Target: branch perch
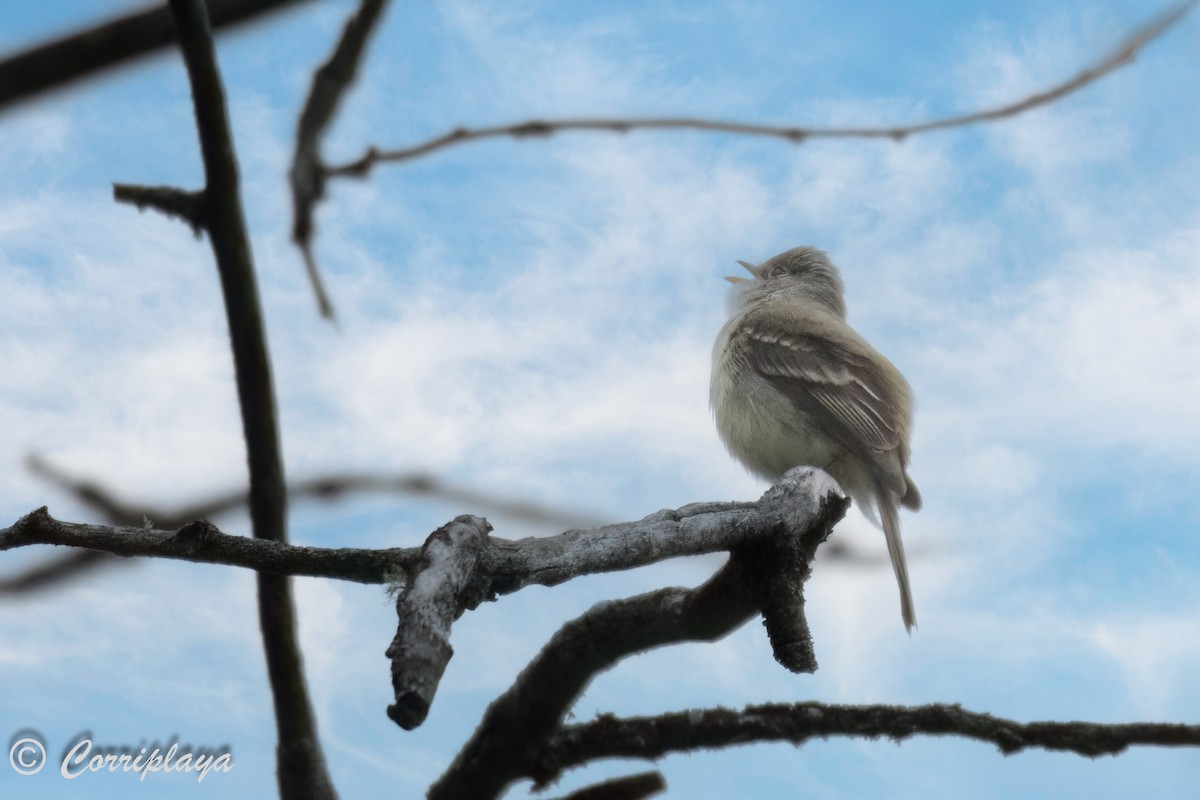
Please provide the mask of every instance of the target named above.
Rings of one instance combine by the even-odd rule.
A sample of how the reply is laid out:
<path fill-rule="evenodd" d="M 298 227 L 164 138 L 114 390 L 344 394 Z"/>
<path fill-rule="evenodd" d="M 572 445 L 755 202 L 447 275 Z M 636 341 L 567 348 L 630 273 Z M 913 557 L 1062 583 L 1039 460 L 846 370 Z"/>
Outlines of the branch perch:
<path fill-rule="evenodd" d="M 755 502 L 715 502 L 690 504 L 677 509 L 662 510 L 637 521 L 608 525 L 586 530 L 569 530 L 556 536 L 512 540 L 488 536 L 488 594 L 506 595 L 531 585 L 554 586 L 578 576 L 626 570 L 677 557 L 729 551 L 746 542 L 765 539 L 779 530 L 804 526 L 830 504 L 844 502 L 839 487 L 828 475 L 814 468 L 796 468 Z M 10 527 L 0 529 L 0 551 L 33 545 L 55 545 L 77 547 L 128 557 L 160 557 L 233 566 L 280 574 L 315 576 L 366 583 L 387 583 L 416 563 L 420 548 L 367 549 L 306 547 L 225 534 L 214 528 L 201 547 L 185 549 L 171 544 L 176 531 L 135 526 L 92 525 L 55 520 L 44 507 L 21 518 Z"/>
<path fill-rule="evenodd" d="M 599 603 L 580 617 L 564 625 L 518 677 L 513 686 L 490 705 L 476 731 L 428 794 L 430 800 L 498 797 L 512 781 L 529 776 L 542 783 L 547 774 L 537 758 L 537 749 L 553 732 L 592 679 L 626 656 L 669 644 L 690 641 L 714 641 L 736 629 L 762 609 L 749 583 L 771 567 L 750 560 L 769 555 L 772 550 L 755 546 L 773 539 L 788 538 L 804 542 L 797 550 L 811 556 L 845 512 L 848 502 L 821 471 L 800 467 L 790 472 L 760 500 L 769 510 L 758 525 L 728 522 L 729 527 L 741 535 L 729 561 L 708 581 L 697 589 L 667 588 L 623 600 Z M 813 484 L 825 485 L 827 492 L 812 494 Z M 781 664 L 788 659 L 777 652 Z"/>

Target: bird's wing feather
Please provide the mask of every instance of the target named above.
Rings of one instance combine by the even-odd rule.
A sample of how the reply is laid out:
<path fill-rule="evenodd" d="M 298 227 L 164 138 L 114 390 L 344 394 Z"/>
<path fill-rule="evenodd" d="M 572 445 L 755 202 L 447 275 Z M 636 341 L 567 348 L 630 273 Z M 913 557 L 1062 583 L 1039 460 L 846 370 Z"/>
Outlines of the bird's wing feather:
<path fill-rule="evenodd" d="M 835 338 L 816 332 L 791 332 L 771 325 L 750 323 L 746 331 L 756 344 L 748 349 L 745 356 L 759 373 L 779 384 L 792 400 L 806 410 L 818 412 L 834 421 L 849 434 L 849 438 L 877 452 L 884 452 L 905 447 L 907 398 L 896 403 L 894 381 L 890 380 L 862 348 L 870 347 L 865 342 L 842 336 Z"/>

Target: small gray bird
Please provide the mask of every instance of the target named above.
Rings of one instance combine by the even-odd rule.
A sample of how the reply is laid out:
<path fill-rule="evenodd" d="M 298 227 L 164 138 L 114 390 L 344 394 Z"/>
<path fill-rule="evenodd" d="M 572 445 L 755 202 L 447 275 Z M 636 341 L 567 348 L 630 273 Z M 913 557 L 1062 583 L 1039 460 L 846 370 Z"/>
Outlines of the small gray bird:
<path fill-rule="evenodd" d="M 828 472 L 877 525 L 881 521 L 900 593 L 902 619 L 909 633 L 916 623 L 899 523 L 897 504 L 916 510 L 921 506 L 919 491 L 907 474 L 912 408 L 911 389 L 899 370 L 846 323 L 842 277 L 823 251 L 807 246 L 789 250 L 758 266 L 738 261 L 754 278 L 733 277 L 732 314 L 714 342 L 710 397 L 718 432 L 727 449 L 752 472 L 774 482 L 796 465 L 816 466 Z"/>

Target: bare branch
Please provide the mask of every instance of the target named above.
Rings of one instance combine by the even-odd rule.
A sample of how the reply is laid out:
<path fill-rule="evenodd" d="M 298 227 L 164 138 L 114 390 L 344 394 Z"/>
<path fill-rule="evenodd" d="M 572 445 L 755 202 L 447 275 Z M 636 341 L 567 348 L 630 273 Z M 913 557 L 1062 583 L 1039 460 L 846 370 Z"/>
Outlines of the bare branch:
<path fill-rule="evenodd" d="M 204 194 L 206 226 L 220 276 L 229 326 L 241 414 L 249 464 L 249 508 L 255 538 L 286 542 L 286 497 L 271 369 L 251 252 L 241 203 L 237 162 L 209 21 L 203 0 L 169 0 L 189 77 L 206 178 Z M 319 743 L 300 654 L 289 576 L 258 573 L 258 609 L 278 731 L 277 777 L 282 798 L 336 798 Z"/>
<path fill-rule="evenodd" d="M 145 186 L 113 183 L 114 199 L 119 202 L 133 203 L 140 212 L 148 207 L 158 211 L 169 217 L 181 219 L 189 225 L 195 236 L 199 237 L 205 226 L 204 212 L 205 204 L 203 192 L 182 190 L 175 187 L 163 186 Z"/>
<path fill-rule="evenodd" d="M 574 529 L 559 537 L 535 537 L 516 543 L 493 537 L 493 562 L 501 567 L 493 589 L 502 594 L 529 585 L 529 579 L 504 577 L 522 571 L 521 561 L 538 576 L 534 582 L 552 585 L 575 576 L 578 569 L 598 569 L 606 562 L 605 539 L 615 541 L 629 531 L 628 540 L 640 542 L 637 551 L 622 543 L 624 565 L 613 569 L 633 568 L 654 558 L 653 548 L 662 547 L 667 557 L 719 551 L 733 546 L 734 541 L 724 537 L 743 509 L 758 507 L 756 503 L 703 503 L 660 512 L 638 522 L 606 526 L 603 531 L 581 530 L 602 527 L 602 520 L 566 509 L 558 509 L 527 501 L 514 500 L 446 483 L 426 473 L 415 472 L 389 476 L 362 474 L 334 474 L 310 478 L 291 485 L 287 491 L 290 500 L 310 498 L 332 502 L 352 492 L 398 492 L 434 498 L 442 501 L 537 524 Z M 30 471 L 70 493 L 76 500 L 100 512 L 115 526 L 141 527 L 146 519 L 159 531 L 170 531 L 197 519 L 208 519 L 245 506 L 248 500 L 245 490 L 235 490 L 180 508 L 168 509 L 120 500 L 109 488 L 70 474 L 33 453 L 25 461 Z M 57 577 L 65 581 L 89 567 L 114 563 L 97 553 L 95 558 L 80 559 L 76 570 L 56 568 L 57 560 L 33 568 L 27 578 L 40 589 Z M 828 558 L 830 549 L 838 561 L 884 566 L 891 562 L 850 552 L 841 542 L 831 542 L 822 547 L 818 558 Z M 17 576 L 0 582 L 0 591 L 19 592 L 27 576 Z M 681 540 L 690 544 L 686 552 L 670 541 L 677 523 Z M 722 519 L 703 515 L 734 512 Z M 239 566 L 258 568 L 251 563 L 227 562 Z M 160 555 L 153 552 L 138 552 L 129 555 Z M 79 542 L 61 543 L 88 546 Z"/>
<path fill-rule="evenodd" d="M 559 800 L 641 800 L 666 790 L 666 784 L 661 773 L 652 771 L 614 779 L 581 789 L 559 798 Z"/>
<path fill-rule="evenodd" d="M 774 522 L 751 533 L 738 522 L 728 526 L 744 536 L 728 562 L 708 581 L 697 589 L 667 588 L 624 600 L 599 603 L 580 617 L 564 625 L 518 677 L 513 686 L 490 705 L 477 730 L 427 796 L 432 800 L 497 797 L 513 780 L 530 776 L 542 783 L 547 776 L 536 756 L 536 749 L 558 727 L 568 710 L 594 677 L 627 656 L 665 645 L 687 641 L 713 641 L 742 625 L 761 609 L 751 583 L 771 568 L 769 564 L 749 564 L 750 560 L 772 554 L 762 543 L 783 538 L 806 540 L 797 550 L 811 554 L 845 512 L 848 502 L 838 494 L 829 493 L 805 516 L 776 517 Z M 823 473 L 807 468 L 790 471 L 761 501 L 768 506 Z"/>
<path fill-rule="evenodd" d="M 814 518 L 844 513 L 844 499 L 836 484 L 826 474 L 813 468 L 796 468 L 755 502 L 698 503 L 649 515 L 640 521 L 604 526 L 589 530 L 569 530 L 557 536 L 510 540 L 488 536 L 486 595 L 506 595 L 532 585 L 553 586 L 583 575 L 627 570 L 677 557 L 735 550 L 740 546 L 777 537 L 780 531 L 806 531 Z M 127 557 L 161 557 L 241 567 L 266 572 L 323 577 L 369 583 L 388 583 L 416 564 L 421 548 L 367 549 L 303 547 L 224 534 L 212 528 L 200 547 L 180 547 L 169 542 L 176 530 L 135 525 L 104 526 L 54 520 L 43 507 L 22 518 L 9 528 L 0 528 L 0 551 L 38 544 L 80 547 Z"/>
<path fill-rule="evenodd" d="M 163 48 L 176 42 L 175 29 L 168 8 L 155 6 L 26 50 L 0 61 L 0 111 L 21 101 Z M 294 5 L 298 0 L 209 0 L 208 5 L 213 28 L 228 28 Z"/>
<path fill-rule="evenodd" d="M 993 108 L 916 123 L 877 127 L 777 126 L 698 118 L 587 118 L 526 121 L 514 124 L 470 128 L 460 127 L 441 135 L 408 147 L 391 150 L 370 149 L 356 161 L 326 169 L 326 176 L 364 177 L 376 164 L 410 160 L 453 146 L 482 139 L 501 137 L 523 138 L 548 136 L 564 131 L 597 131 L 624 133 L 638 129 L 684 129 L 779 138 L 797 143 L 816 138 L 850 138 L 902 140 L 912 135 L 1008 118 L 1054 102 L 1089 85 L 1104 76 L 1132 62 L 1142 48 L 1174 26 L 1199 0 L 1188 0 L 1130 34 L 1114 51 L 1096 64 L 1086 67 L 1070 79 L 1016 101 Z"/>
<path fill-rule="evenodd" d="M 299 118 L 297 129 L 297 142 L 290 175 L 293 196 L 294 216 L 292 237 L 303 256 L 321 315 L 333 319 L 333 309 L 322 282 L 312 251 L 313 216 L 315 203 L 324 196 L 324 171 L 320 155 L 320 141 L 334 116 L 346 89 L 353 83 L 366 43 L 386 5 L 386 0 L 362 0 L 359 10 L 348 20 L 333 53 L 314 75 L 308 98 Z"/>
<path fill-rule="evenodd" d="M 427 792 L 428 800 L 452 800 L 465 797 L 482 799 L 498 797 L 510 783 L 523 777 L 542 777 L 546 773 L 530 758 L 561 723 L 564 716 L 595 675 L 617 663 L 622 657 L 670 643 L 716 640 L 748 621 L 757 610 L 744 585 L 740 566 L 732 559 L 712 578 L 698 589 L 668 588 L 624 600 L 601 603 L 560 629 L 536 658 L 521 672 L 513 686 L 490 705 L 477 729 L 444 774 Z"/>
<path fill-rule="evenodd" d="M 395 702 L 387 708 L 387 715 L 405 730 L 413 730 L 425 720 L 438 685 L 453 652 L 449 642 L 451 625 L 465 610 L 476 608 L 484 599 L 495 599 L 488 589 L 487 561 L 489 524 L 480 517 L 461 516 L 429 535 L 418 561 L 409 568 L 407 585 L 397 600 L 398 629 L 385 655 L 391 659 Z"/>
<path fill-rule="evenodd" d="M 957 736 L 995 744 L 1005 756 L 1031 748 L 1071 752 L 1088 757 L 1119 754 L 1132 745 L 1200 747 L 1200 725 L 1142 723 L 1128 724 L 1100 724 L 1081 722 L 1040 722 L 1022 723 L 966 710 L 957 705 L 935 704 L 912 707 L 881 705 L 860 706 L 801 703 L 792 705 L 763 705 L 736 711 L 726 709 L 694 710 L 645 718 L 618 719 L 606 716 L 582 725 L 567 726 L 549 739 L 539 756 L 551 779 L 564 771 L 598 759 L 615 757 L 656 759 L 669 753 L 763 742 L 787 742 L 798 746 L 812 739 L 839 736 L 875 739 L 885 737 L 897 742 L 919 735 Z"/>
<path fill-rule="evenodd" d="M 405 568 L 418 560 L 418 548 L 393 548 L 376 550 L 353 548 L 322 548 L 291 545 L 276 541 L 225 534 L 205 520 L 195 520 L 172 530 L 133 526 L 116 527 L 57 521 L 42 507 L 21 518 L 10 527 L 0 529 L 0 551 L 38 544 L 78 547 L 124 557 L 156 557 L 241 567 L 277 575 L 300 575 L 331 578 L 371 584 L 385 583 L 403 574 Z"/>

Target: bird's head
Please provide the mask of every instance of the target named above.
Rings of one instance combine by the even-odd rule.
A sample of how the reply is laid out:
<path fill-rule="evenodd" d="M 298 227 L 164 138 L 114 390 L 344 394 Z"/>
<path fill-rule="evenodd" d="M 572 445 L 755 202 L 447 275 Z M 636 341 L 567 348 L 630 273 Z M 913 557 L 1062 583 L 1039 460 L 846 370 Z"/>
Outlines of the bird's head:
<path fill-rule="evenodd" d="M 739 276 L 726 276 L 726 280 L 733 284 L 742 302 L 769 296 L 779 292 L 802 293 L 823 304 L 840 317 L 845 317 L 844 290 L 839 271 L 822 250 L 809 246 L 801 246 L 784 252 L 758 265 L 742 261 L 737 262 L 752 274 L 751 278 Z"/>

